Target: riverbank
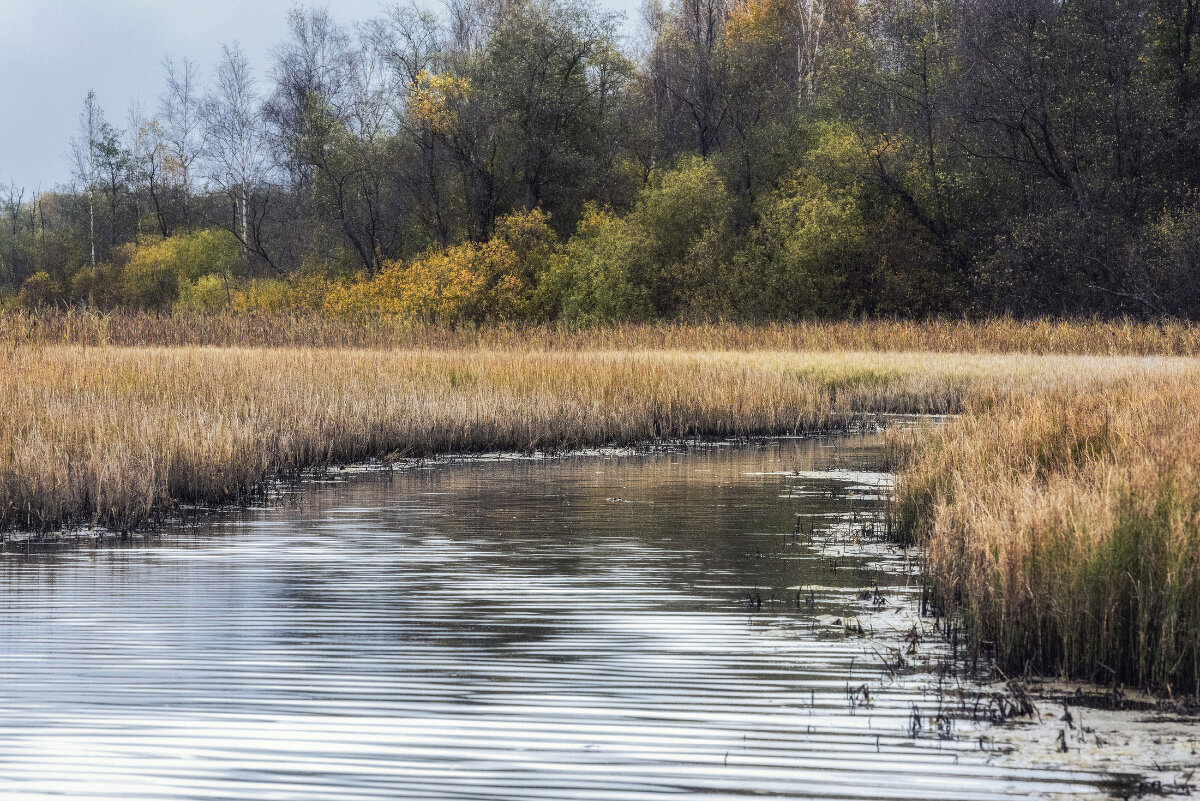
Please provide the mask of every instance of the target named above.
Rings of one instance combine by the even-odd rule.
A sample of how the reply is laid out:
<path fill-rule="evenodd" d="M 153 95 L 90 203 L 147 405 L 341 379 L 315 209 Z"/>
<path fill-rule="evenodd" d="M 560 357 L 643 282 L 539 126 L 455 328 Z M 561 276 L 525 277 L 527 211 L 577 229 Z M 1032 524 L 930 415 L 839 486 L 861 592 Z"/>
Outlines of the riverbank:
<path fill-rule="evenodd" d="M 599 332 L 590 348 L 586 334 L 542 331 L 519 348 L 518 329 L 448 333 L 419 347 L 270 347 L 95 345 L 75 327 L 62 315 L 41 320 L 4 318 L 6 345 L 0 349 L 0 530 L 42 531 L 93 523 L 123 532 L 164 518 L 184 504 L 238 503 L 256 494 L 269 479 L 324 466 L 450 453 L 553 451 L 694 437 L 735 437 L 842 430 L 876 414 L 963 414 L 961 420 L 934 432 L 891 435 L 901 470 L 899 493 L 902 530 L 928 552 L 929 582 L 948 613 L 965 617 L 979 646 L 1011 671 L 1033 670 L 1188 694 L 1200 693 L 1200 476 L 1196 475 L 1200 365 L 1193 357 L 974 352 L 981 334 L 951 338 L 964 324 L 851 324 L 824 329 L 831 344 L 895 329 L 942 343 L 948 352 L 773 348 L 787 337 L 817 342 L 821 327 L 629 327 Z M 1125 347 L 1174 352 L 1191 328 L 1129 327 Z M 1039 346 L 1088 342 L 1089 326 L 1107 326 L 1110 346 L 1119 326 L 1044 324 Z M 116 340 L 183 331 L 175 318 L 136 317 Z M 994 323 L 997 348 L 1012 346 L 1039 324 Z M 204 336 L 235 341 L 248 330 L 228 327 Z"/>
<path fill-rule="evenodd" d="M 1041 393 L 1015 393 L 986 410 L 974 410 L 943 431 L 931 431 L 913 444 L 898 489 L 903 529 L 926 549 L 929 581 L 952 613 L 963 615 L 979 646 L 990 650 L 1006 670 L 1078 677 L 1106 684 L 1122 682 L 1172 695 L 1200 696 L 1200 414 L 1200 372 L 1187 370 L 1171 376 L 1124 376 L 1092 387 L 1055 387 Z"/>
<path fill-rule="evenodd" d="M 870 413 L 953 413 L 1015 395 L 1035 395 L 1056 387 L 1083 388 L 1126 375 L 1173 375 L 1190 367 L 1191 361 L 1158 358 L 888 353 L 840 353 L 573 351 L 154 348 L 14 347 L 0 353 L 0 392 L 8 411 L 0 421 L 0 527 L 42 530 L 67 524 L 94 523 L 125 530 L 154 519 L 176 504 L 237 502 L 270 478 L 321 465 L 456 452 L 552 450 L 698 436 L 731 437 L 841 429 Z"/>

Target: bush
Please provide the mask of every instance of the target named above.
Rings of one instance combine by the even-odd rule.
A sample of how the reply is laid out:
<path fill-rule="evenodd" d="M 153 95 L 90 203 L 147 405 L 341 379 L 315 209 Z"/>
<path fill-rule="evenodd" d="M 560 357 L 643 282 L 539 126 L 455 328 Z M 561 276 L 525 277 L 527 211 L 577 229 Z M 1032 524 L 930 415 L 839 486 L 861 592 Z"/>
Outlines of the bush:
<path fill-rule="evenodd" d="M 179 297 L 179 276 L 172 264 L 140 252 L 126 264 L 121 274 L 121 296 L 124 304 L 145 310 L 161 310 L 170 307 Z"/>
<path fill-rule="evenodd" d="M 1195 316 L 1200 313 L 1200 284 L 1195 280 L 1200 273 L 1200 201 L 1193 201 L 1190 205 L 1167 211 L 1148 227 L 1145 238 L 1146 284 L 1154 290 L 1153 300 L 1161 304 L 1165 310 L 1183 316 Z"/>
<path fill-rule="evenodd" d="M 662 174 L 641 192 L 637 204 L 628 217 L 631 226 L 628 257 L 633 281 L 648 290 L 657 315 L 675 317 L 687 314 L 711 315 L 721 313 L 723 304 L 723 268 L 733 253 L 731 228 L 732 200 L 712 162 L 694 156 L 683 161 L 674 169 Z"/>
<path fill-rule="evenodd" d="M 122 265 L 100 263 L 94 267 L 86 266 L 78 270 L 72 277 L 70 284 L 70 294 L 73 299 L 95 308 L 108 309 L 120 305 L 122 296 L 121 285 Z"/>
<path fill-rule="evenodd" d="M 607 321 L 651 319 L 655 317 L 714 316 L 725 312 L 725 268 L 733 252 L 731 227 L 732 201 L 713 165 L 702 158 L 685 159 L 677 168 L 658 175 L 641 191 L 632 211 L 622 218 L 589 205 L 574 235 L 568 243 L 566 258 L 544 274 L 538 292 L 541 306 L 565 321 L 582 324 Z"/>
<path fill-rule="evenodd" d="M 557 261 L 543 275 L 538 287 L 538 305 L 547 316 L 575 324 L 588 324 L 626 320 L 645 320 L 655 316 L 648 287 L 634 282 L 630 268 L 638 248 L 638 240 L 629 221 L 590 206 L 586 209 L 574 235 L 568 244 L 565 257 Z"/>
<path fill-rule="evenodd" d="M 123 264 L 121 272 L 122 299 L 123 304 L 145 309 L 162 309 L 173 305 L 187 285 L 194 286 L 207 276 L 215 276 L 219 279 L 231 277 L 243 258 L 239 243 L 227 232 L 215 230 L 202 230 L 136 245 L 126 245 L 114 254 L 114 264 Z"/>
<path fill-rule="evenodd" d="M 228 305 L 231 299 L 231 294 L 228 277 L 211 273 L 200 277 L 194 282 L 183 281 L 179 287 L 179 299 L 175 307 L 185 310 L 200 312 L 211 312 L 219 310 Z"/>
<path fill-rule="evenodd" d="M 853 303 L 845 291 L 849 273 L 867 258 L 868 237 L 860 206 L 852 191 L 831 185 L 810 174 L 798 173 L 782 181 L 781 187 L 762 199 L 757 209 L 760 222 L 751 234 L 751 240 L 740 260 L 740 294 L 745 298 L 742 308 L 755 316 L 786 318 L 825 317 L 849 310 Z"/>
<path fill-rule="evenodd" d="M 468 322 L 526 319 L 535 316 L 539 308 L 534 288 L 545 275 L 552 272 L 562 250 L 544 211 L 517 212 L 497 221 L 495 237 L 485 243 L 467 242 L 444 249 L 431 249 L 408 262 L 390 261 L 371 279 L 361 275 L 357 281 L 333 286 L 325 299 L 324 310 L 339 314 L 356 316 L 376 314 L 397 315 L 428 323 L 455 325 Z"/>
<path fill-rule="evenodd" d="M 25 280 L 22 284 L 18 294 L 18 301 L 25 309 L 39 309 L 45 306 L 55 305 L 64 300 L 64 294 L 60 283 L 56 281 L 45 271 L 38 271 Z"/>
<path fill-rule="evenodd" d="M 232 296 L 232 307 L 238 311 L 266 311 L 273 312 L 290 310 L 293 305 L 292 287 L 287 281 L 280 279 L 253 279 L 239 288 Z"/>

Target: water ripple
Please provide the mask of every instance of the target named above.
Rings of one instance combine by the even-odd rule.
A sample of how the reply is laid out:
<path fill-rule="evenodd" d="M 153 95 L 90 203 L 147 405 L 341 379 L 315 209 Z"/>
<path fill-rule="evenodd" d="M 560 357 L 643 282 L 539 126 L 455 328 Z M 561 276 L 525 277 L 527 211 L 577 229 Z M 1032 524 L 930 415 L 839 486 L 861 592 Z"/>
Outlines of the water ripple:
<path fill-rule="evenodd" d="M 14 801 L 64 795 L 77 799 L 593 799 L 730 798 L 983 799 L 1094 792 L 1102 775 L 1015 768 L 979 748 L 977 727 L 964 721 L 948 738 L 913 723 L 914 707 L 928 718 L 938 704 L 932 675 L 884 669 L 882 656 L 901 647 L 918 618 L 912 567 L 866 528 L 880 526 L 890 477 L 878 471 L 879 440 L 853 437 L 840 443 L 788 440 L 761 445 L 541 460 L 480 460 L 309 485 L 289 505 L 226 516 L 149 544 L 6 559 L 0 564 L 0 797 Z M 909 661 L 946 659 L 944 645 L 926 640 Z M 850 696 L 861 683 L 871 689 L 869 702 Z M 847 634 L 851 619 L 874 636 Z"/>

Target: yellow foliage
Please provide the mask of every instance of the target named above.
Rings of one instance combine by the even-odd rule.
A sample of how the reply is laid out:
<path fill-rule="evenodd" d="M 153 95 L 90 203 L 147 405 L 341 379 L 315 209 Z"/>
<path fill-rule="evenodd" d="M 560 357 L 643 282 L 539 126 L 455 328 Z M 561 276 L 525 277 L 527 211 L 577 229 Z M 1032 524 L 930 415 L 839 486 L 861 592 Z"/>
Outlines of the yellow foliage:
<path fill-rule="evenodd" d="M 535 210 L 508 215 L 497 222 L 495 236 L 486 243 L 467 242 L 444 249 L 432 249 L 409 261 L 388 261 L 374 277 L 331 287 L 322 304 L 325 311 L 347 316 L 394 315 L 424 322 L 453 325 L 488 320 L 511 320 L 529 318 L 534 312 L 534 287 L 560 249 L 545 212 Z"/>
<path fill-rule="evenodd" d="M 62 286 L 45 271 L 39 271 L 25 280 L 20 289 L 18 297 L 19 303 L 27 309 L 36 309 L 46 305 L 52 305 L 62 298 Z"/>
<path fill-rule="evenodd" d="M 255 279 L 244 285 L 233 295 L 231 304 L 234 310 L 241 312 L 250 311 L 288 311 L 291 307 L 291 288 L 288 282 L 281 279 Z"/>
<path fill-rule="evenodd" d="M 146 309 L 168 307 L 181 297 L 182 292 L 194 290 L 197 283 L 207 276 L 229 277 L 242 259 L 241 247 L 228 232 L 210 229 L 158 239 L 147 240 L 139 244 L 130 243 L 115 249 L 112 261 L 114 270 L 119 271 L 119 300 L 125 304 Z"/>
<path fill-rule="evenodd" d="M 459 116 L 454 106 L 469 99 L 471 91 L 470 80 L 449 73 L 431 74 L 423 70 L 417 74 L 411 90 L 409 104 L 411 113 L 418 119 L 423 121 L 436 134 L 446 134 L 456 126 Z"/>
<path fill-rule="evenodd" d="M 748 45 L 773 41 L 779 39 L 783 34 L 787 20 L 792 12 L 791 4 L 786 0 L 743 0 L 734 5 L 729 14 L 725 29 L 726 35 L 731 42 Z"/>
<path fill-rule="evenodd" d="M 218 311 L 227 305 L 231 297 L 228 277 L 211 273 L 201 277 L 194 282 L 183 281 L 179 286 L 179 299 L 176 304 L 177 309 L 190 311 L 209 312 Z"/>

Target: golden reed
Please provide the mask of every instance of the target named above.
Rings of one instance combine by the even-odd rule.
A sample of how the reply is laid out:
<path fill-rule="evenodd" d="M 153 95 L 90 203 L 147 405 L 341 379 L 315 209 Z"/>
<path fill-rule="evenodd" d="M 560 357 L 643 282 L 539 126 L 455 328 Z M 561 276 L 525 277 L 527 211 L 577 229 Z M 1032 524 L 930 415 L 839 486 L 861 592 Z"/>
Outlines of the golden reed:
<path fill-rule="evenodd" d="M 340 321 L 306 316 L 218 315 L 203 318 L 64 314 L 0 316 L 0 529 L 42 530 L 92 522 L 123 530 L 146 523 L 186 502 L 215 503 L 242 500 L 270 477 L 328 464 L 450 452 L 553 449 L 693 436 L 737 436 L 840 429 L 874 413 L 965 413 L 952 424 L 916 435 L 892 435 L 902 461 L 897 507 L 904 530 L 925 549 L 929 580 L 951 613 L 964 615 L 980 644 L 989 642 L 1004 665 L 1200 693 L 1200 365 L 1194 328 L 1096 322 L 858 323 L 775 326 L 704 325 L 622 326 L 589 332 L 515 326 L 451 331 L 407 327 L 386 320 Z"/>
<path fill-rule="evenodd" d="M 962 320 L 829 322 L 774 324 L 701 323 L 624 324 L 580 330 L 551 325 L 501 324 L 453 329 L 425 326 L 394 317 L 339 318 L 313 313 L 179 313 L 170 315 L 130 312 L 99 313 L 82 311 L 32 313 L 14 310 L 0 315 L 0 344 L 56 344 L 158 346 L 205 345 L 251 347 L 481 348 L 513 350 L 545 349 L 600 350 L 762 350 L 821 351 L 834 350 L 1127 355 L 1200 355 L 1200 327 L 1182 323 L 1139 323 L 1131 321 L 1075 321 L 994 319 L 974 322 Z"/>

